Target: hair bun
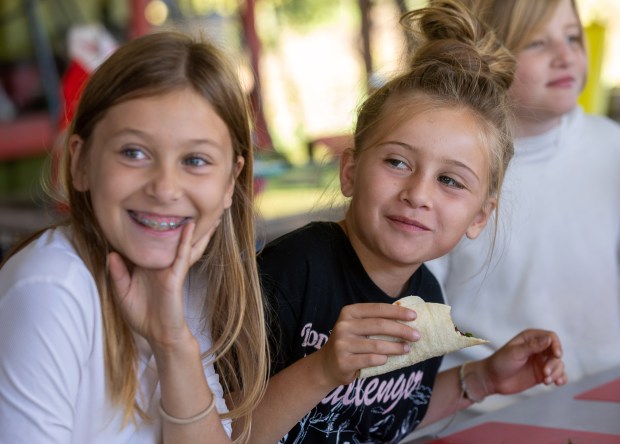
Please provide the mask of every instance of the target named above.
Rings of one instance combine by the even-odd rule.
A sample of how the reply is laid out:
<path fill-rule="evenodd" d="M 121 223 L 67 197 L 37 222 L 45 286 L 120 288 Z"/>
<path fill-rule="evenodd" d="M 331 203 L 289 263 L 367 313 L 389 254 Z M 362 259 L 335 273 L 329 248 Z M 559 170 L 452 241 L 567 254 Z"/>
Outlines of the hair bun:
<path fill-rule="evenodd" d="M 494 32 L 481 22 L 460 0 L 442 0 L 432 1 L 429 7 L 408 12 L 401 18 L 401 22 L 408 31 L 415 34 L 418 45 L 414 50 L 410 63 L 411 70 L 423 71 L 430 75 L 429 69 L 435 71 L 435 75 L 445 75 L 448 70 L 462 70 L 464 75 L 482 76 L 506 91 L 512 83 L 516 66 L 514 58 L 495 36 Z"/>

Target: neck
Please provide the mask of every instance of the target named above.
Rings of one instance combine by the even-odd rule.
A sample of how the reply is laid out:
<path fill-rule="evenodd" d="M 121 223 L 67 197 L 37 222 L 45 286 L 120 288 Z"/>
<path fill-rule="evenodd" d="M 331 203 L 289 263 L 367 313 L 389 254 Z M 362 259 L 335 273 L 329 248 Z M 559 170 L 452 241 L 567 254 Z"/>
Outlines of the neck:
<path fill-rule="evenodd" d="M 338 222 L 346 235 L 363 267 L 373 283 L 389 296 L 395 298 L 401 297 L 406 288 L 413 273 L 419 268 L 420 264 L 403 266 L 403 265 L 390 262 L 385 257 L 376 255 L 355 233 L 355 230 L 346 219 Z"/>
<path fill-rule="evenodd" d="M 545 133 L 550 130 L 559 125 L 561 121 L 561 117 L 545 120 L 537 120 L 518 117 L 516 118 L 515 133 L 516 138 L 536 136 Z"/>

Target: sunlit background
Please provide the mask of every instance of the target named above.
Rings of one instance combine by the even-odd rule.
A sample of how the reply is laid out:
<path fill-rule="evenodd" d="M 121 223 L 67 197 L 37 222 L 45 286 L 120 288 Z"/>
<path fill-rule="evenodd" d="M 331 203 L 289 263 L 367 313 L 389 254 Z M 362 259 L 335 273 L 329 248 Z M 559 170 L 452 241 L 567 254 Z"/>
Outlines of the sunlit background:
<path fill-rule="evenodd" d="M 173 27 L 207 34 L 226 49 L 236 62 L 241 76 L 258 112 L 257 129 L 257 190 L 260 214 L 268 220 L 307 212 L 319 206 L 320 198 L 337 194 L 335 160 L 338 152 L 348 145 L 356 108 L 370 88 L 380 83 L 403 66 L 406 39 L 397 21 L 403 11 L 425 5 L 423 0 L 49 0 L 1 0 L 0 5 L 0 75 L 5 101 L 0 93 L 0 213 L 8 205 L 40 205 L 38 179 L 46 153 L 59 133 L 59 105 L 54 106 L 54 96 L 72 62 L 68 40 L 70 30 L 83 25 L 99 24 L 107 35 L 119 43 L 153 29 Z M 580 101 L 589 112 L 617 116 L 620 112 L 617 95 L 620 82 L 620 0 L 578 0 L 589 44 L 590 66 L 589 83 Z M 45 64 L 54 67 L 51 77 L 44 75 Z M 0 244 L 3 219 L 0 214 Z M 363 19 L 362 11 L 368 11 L 367 20 Z"/>

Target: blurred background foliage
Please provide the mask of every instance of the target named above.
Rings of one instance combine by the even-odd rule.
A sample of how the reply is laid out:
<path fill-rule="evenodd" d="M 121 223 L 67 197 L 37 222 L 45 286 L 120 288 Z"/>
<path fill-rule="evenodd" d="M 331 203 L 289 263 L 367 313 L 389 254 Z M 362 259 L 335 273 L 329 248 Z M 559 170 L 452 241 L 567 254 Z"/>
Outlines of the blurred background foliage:
<path fill-rule="evenodd" d="M 134 24 L 133 7 L 141 1 L 152 28 L 171 26 L 204 30 L 222 44 L 239 65 L 239 71 L 250 92 L 259 86 L 258 108 L 262 111 L 271 144 L 257 153 L 257 186 L 260 192 L 260 209 L 268 218 L 303 212 L 315 206 L 317 200 L 337 189 L 337 154 L 348 145 L 356 110 L 370 88 L 380 84 L 403 67 L 406 39 L 397 23 L 401 12 L 427 4 L 423 0 L 0 0 L 0 80 L 18 79 L 27 101 L 16 102 L 17 118 L 45 108 L 46 102 L 35 65 L 34 33 L 31 19 L 34 12 L 39 19 L 42 34 L 48 38 L 60 76 L 68 64 L 66 34 L 75 24 L 100 23 L 120 42 L 131 38 Z M 611 91 L 620 84 L 620 58 L 610 56 L 619 53 L 620 0 L 578 0 L 585 24 L 589 27 L 591 72 L 590 81 L 581 100 L 588 111 L 604 113 L 610 109 Z M 0 159 L 0 201 L 17 201 L 32 202 L 39 191 L 38 177 L 43 168 L 45 155 L 16 159 Z M 251 57 L 252 44 L 243 25 L 249 3 L 254 5 L 252 17 L 261 59 L 256 64 Z M 368 18 L 362 15 L 363 5 L 370 8 Z M 11 123 L 0 118 L 0 128 Z"/>

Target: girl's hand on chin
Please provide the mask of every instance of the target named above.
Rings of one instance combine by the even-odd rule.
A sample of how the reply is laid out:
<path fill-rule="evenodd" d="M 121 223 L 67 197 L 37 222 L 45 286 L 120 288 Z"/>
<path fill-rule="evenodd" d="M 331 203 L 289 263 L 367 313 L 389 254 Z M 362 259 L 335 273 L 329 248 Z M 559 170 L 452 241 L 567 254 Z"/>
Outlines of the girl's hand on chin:
<path fill-rule="evenodd" d="M 167 348 L 186 341 L 190 332 L 185 321 L 183 303 L 183 285 L 189 269 L 202 255 L 218 223 L 214 225 L 208 233 L 192 245 L 192 239 L 196 223 L 191 222 L 183 227 L 176 256 L 171 266 L 163 269 L 147 269 L 137 266 L 130 273 L 121 256 L 115 252 L 108 254 L 108 270 L 112 283 L 113 290 L 118 306 L 131 329 L 147 339 L 153 348 Z"/>

